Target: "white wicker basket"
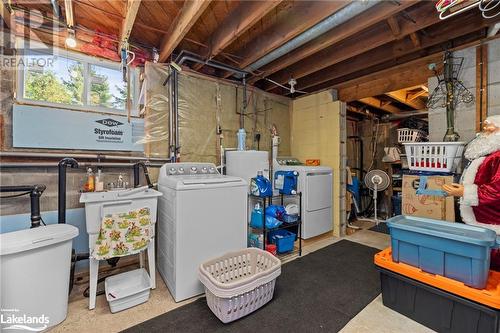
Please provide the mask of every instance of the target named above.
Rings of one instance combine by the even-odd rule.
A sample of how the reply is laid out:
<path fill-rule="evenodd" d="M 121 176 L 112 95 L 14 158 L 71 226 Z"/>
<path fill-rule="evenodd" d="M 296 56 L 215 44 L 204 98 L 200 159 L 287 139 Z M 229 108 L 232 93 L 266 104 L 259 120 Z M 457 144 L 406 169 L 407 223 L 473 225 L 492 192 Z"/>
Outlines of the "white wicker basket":
<path fill-rule="evenodd" d="M 410 170 L 421 171 L 444 172 L 447 173 L 454 172 L 459 164 L 465 143 L 463 142 L 422 142 L 418 143 L 404 143 L 408 162 L 408 166 Z"/>
<path fill-rule="evenodd" d="M 419 142 L 423 140 L 425 136 L 425 132 L 422 131 L 417 129 L 403 128 L 397 130 L 398 132 L 398 142 L 401 143 L 415 142 Z"/>
<path fill-rule="evenodd" d="M 261 307 L 272 299 L 274 292 L 275 280 L 281 273 L 281 261 L 270 253 L 256 248 L 250 248 L 228 253 L 200 265 L 199 270 L 199 277 L 205 288 L 207 303 L 212 312 L 224 323 L 231 322 L 249 314 Z"/>

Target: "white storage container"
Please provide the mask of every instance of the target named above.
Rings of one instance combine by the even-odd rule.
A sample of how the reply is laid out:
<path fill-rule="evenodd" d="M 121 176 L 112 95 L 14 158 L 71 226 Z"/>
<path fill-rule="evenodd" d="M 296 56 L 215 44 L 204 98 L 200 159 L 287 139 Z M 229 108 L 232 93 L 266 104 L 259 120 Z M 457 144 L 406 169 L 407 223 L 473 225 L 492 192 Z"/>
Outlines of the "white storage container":
<path fill-rule="evenodd" d="M 0 296 L 3 321 L 0 325 L 0 331 L 16 331 L 7 327 L 11 326 L 24 326 L 23 330 L 40 331 L 58 324 L 66 318 L 67 314 L 71 259 L 72 247 L 72 239 L 78 235 L 78 229 L 72 225 L 64 224 L 55 224 L 36 228 L 0 234 Z M 19 318 L 19 322 L 11 323 L 7 322 L 7 318 Z M 39 322 L 26 322 L 26 320 L 38 320 Z"/>
<path fill-rule="evenodd" d="M 106 298 L 109 304 L 111 312 L 114 313 L 121 311 L 146 302 L 148 301 L 150 294 L 150 289 L 151 285 L 149 276 L 145 269 L 142 268 L 111 276 L 105 279 L 105 290 Z"/>
<path fill-rule="evenodd" d="M 397 130 L 398 132 L 398 142 L 400 143 L 419 142 L 423 140 L 425 136 L 425 132 L 422 131 L 417 129 L 403 128 Z"/>
<path fill-rule="evenodd" d="M 421 171 L 442 172 L 447 173 L 454 172 L 460 162 L 465 143 L 463 142 L 423 142 L 419 143 L 404 143 L 408 162 L 408 166 L 410 170 Z"/>
<path fill-rule="evenodd" d="M 249 314 L 258 309 L 270 301 L 273 297 L 276 278 L 281 274 L 281 261 L 267 251 L 255 248 L 248 248 L 238 251 L 229 253 L 200 265 L 199 270 L 199 277 L 205 288 L 207 303 L 212 312 L 224 323 L 231 322 Z"/>

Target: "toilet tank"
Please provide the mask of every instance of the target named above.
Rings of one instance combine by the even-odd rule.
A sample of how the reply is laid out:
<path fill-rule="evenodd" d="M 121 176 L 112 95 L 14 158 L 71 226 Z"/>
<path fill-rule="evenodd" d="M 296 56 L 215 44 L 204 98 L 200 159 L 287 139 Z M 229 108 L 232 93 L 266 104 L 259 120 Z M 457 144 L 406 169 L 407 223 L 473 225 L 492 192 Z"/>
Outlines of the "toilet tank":
<path fill-rule="evenodd" d="M 0 281 L 2 320 L 0 332 L 15 325 L 21 330 L 30 331 L 44 329 L 58 324 L 66 318 L 67 313 L 72 245 L 72 239 L 78 235 L 78 228 L 65 224 L 55 224 L 36 228 L 0 234 Z"/>
<path fill-rule="evenodd" d="M 256 177 L 258 171 L 263 171 L 263 176 L 269 179 L 269 162 L 268 151 L 245 150 L 247 151 L 228 151 L 225 153 L 226 161 L 226 174 L 228 175 L 242 178 L 250 184 L 251 178 Z"/>

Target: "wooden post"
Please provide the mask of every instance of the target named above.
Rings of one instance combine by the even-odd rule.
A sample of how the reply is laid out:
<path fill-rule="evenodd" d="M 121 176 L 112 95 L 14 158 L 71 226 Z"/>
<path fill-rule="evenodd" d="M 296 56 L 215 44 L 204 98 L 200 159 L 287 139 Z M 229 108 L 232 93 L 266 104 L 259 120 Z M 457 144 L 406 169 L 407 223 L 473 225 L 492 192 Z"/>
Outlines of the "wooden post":
<path fill-rule="evenodd" d="M 486 118 L 488 113 L 488 90 L 487 86 L 488 80 L 488 44 L 483 44 L 476 47 L 476 132 L 480 132 L 483 126 L 483 122 Z"/>

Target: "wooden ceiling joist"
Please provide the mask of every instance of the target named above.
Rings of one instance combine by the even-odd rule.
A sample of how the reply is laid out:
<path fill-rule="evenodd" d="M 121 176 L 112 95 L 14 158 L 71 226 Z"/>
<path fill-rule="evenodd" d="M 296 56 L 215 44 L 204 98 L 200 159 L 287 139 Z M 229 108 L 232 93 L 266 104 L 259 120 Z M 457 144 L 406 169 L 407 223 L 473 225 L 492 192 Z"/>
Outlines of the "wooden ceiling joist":
<path fill-rule="evenodd" d="M 263 72 L 263 76 L 268 76 L 301 60 L 319 51 L 361 31 L 391 16 L 416 4 L 418 1 L 403 0 L 398 4 L 391 1 L 383 1 L 362 14 L 363 20 L 351 20 L 331 30 L 312 41 L 309 42 L 289 53 L 286 57 L 280 58 L 258 69 Z M 256 76 L 250 79 L 248 83 L 254 83 L 261 78 Z"/>
<path fill-rule="evenodd" d="M 131 32 L 141 3 L 141 0 L 128 0 L 126 8 L 126 12 L 125 17 L 123 20 L 122 25 L 120 32 L 120 43 L 124 43 L 128 41 Z"/>
<path fill-rule="evenodd" d="M 416 48 L 419 48 L 421 46 L 421 42 L 419 36 L 418 37 L 418 32 L 414 32 L 409 35 L 409 36 L 413 44 Z"/>
<path fill-rule="evenodd" d="M 400 36 L 401 30 L 396 16 L 392 16 L 387 19 L 387 23 L 389 26 L 392 32 L 392 33 L 396 38 Z"/>
<path fill-rule="evenodd" d="M 360 102 L 367 105 L 384 111 L 390 113 L 399 113 L 400 111 L 398 108 L 388 103 L 384 103 L 384 101 L 374 97 L 368 97 L 360 99 L 359 98 L 359 103 Z"/>
<path fill-rule="evenodd" d="M 339 99 L 347 102 L 357 100 L 361 100 L 370 96 L 374 96 L 381 95 L 388 91 L 398 90 L 404 88 L 404 85 L 413 85 L 426 83 L 429 77 L 433 75 L 431 71 L 427 69 L 427 60 L 410 66 L 399 66 L 396 70 L 392 69 L 380 72 L 366 80 L 362 80 L 357 84 L 350 85 L 339 89 Z M 438 61 L 442 58 L 439 56 L 432 60 Z"/>
<path fill-rule="evenodd" d="M 412 101 L 416 99 L 421 96 L 428 96 L 428 90 L 420 89 L 420 90 L 413 92 L 407 92 L 407 94 L 406 98 L 408 101 Z"/>
<path fill-rule="evenodd" d="M 428 54 L 428 49 L 434 46 L 441 50 L 438 46 L 453 40 L 481 28 L 482 20 L 477 16 L 473 16 L 456 22 L 462 22 L 465 23 L 457 26 L 451 24 L 453 19 L 448 20 L 439 24 L 432 28 L 431 34 L 422 36 L 421 40 L 421 44 L 419 48 L 415 48 L 410 39 L 401 39 L 388 44 L 383 45 L 356 56 L 350 58 L 323 69 L 319 72 L 313 73 L 298 80 L 297 89 L 302 90 L 316 86 L 319 84 L 337 79 L 363 69 L 383 63 L 391 59 L 407 57 L 409 59 L 418 58 L 422 55 Z M 272 84 L 266 84 L 263 88 L 268 91 Z"/>
<path fill-rule="evenodd" d="M 11 29 L 11 24 L 12 14 L 8 9 L 6 6 L 6 4 L 2 1 L 0 4 L 0 16 L 5 24 L 6 24 L 7 28 Z M 0 24 L 2 24 L 3 26 L 4 23 L 0 22 Z"/>
<path fill-rule="evenodd" d="M 261 35 L 257 36 L 247 44 L 236 54 L 241 58 L 240 63 L 240 68 L 244 68 L 251 64 L 273 50 L 310 28 L 341 8 L 347 5 L 350 1 L 317 1 L 291 2 L 285 13 L 281 15 L 279 21 L 268 29 Z"/>
<path fill-rule="evenodd" d="M 346 39 L 308 57 L 272 75 L 270 79 L 284 85 L 291 77 L 297 80 L 307 75 L 323 70 L 323 69 L 355 56 L 396 40 L 396 38 L 391 32 L 386 23 L 381 23 L 374 26 L 361 32 L 352 38 Z M 440 20 L 437 15 L 428 15 L 429 7 L 433 7 L 432 3 L 425 2 L 419 7 L 408 11 L 412 17 L 417 17 L 418 21 L 415 23 L 405 20 L 401 21 L 400 26 L 400 37 L 405 36 L 439 22 Z M 263 88 L 268 91 L 272 89 L 274 85 L 270 83 Z"/>
<path fill-rule="evenodd" d="M 160 52 L 159 62 L 166 62 L 168 58 L 175 48 L 185 36 L 210 4 L 211 0 L 191 0 L 185 2 L 182 8 L 175 19 L 171 24 L 168 31 L 162 39 L 160 48 Z"/>
<path fill-rule="evenodd" d="M 213 33 L 210 39 L 209 48 L 208 52 L 203 57 L 209 60 L 221 53 L 228 46 L 260 20 L 279 4 L 284 0 L 270 0 L 268 1 L 243 1 L 233 12 L 229 14 Z M 192 68 L 197 70 L 203 66 L 202 64 L 197 64 Z"/>
<path fill-rule="evenodd" d="M 405 57 L 387 60 L 386 62 L 373 66 L 360 68 L 360 70 L 344 76 L 318 84 L 304 90 L 307 92 L 315 92 L 333 88 L 343 92 L 343 101 L 350 101 L 371 96 L 381 95 L 388 91 L 393 91 L 405 88 L 409 85 L 422 85 L 427 84 L 427 79 L 434 75 L 428 68 L 428 63 L 438 63 L 442 60 L 443 52 L 442 45 L 436 45 L 429 50 L 425 50 L 425 53 L 419 52 L 413 53 Z M 486 37 L 486 32 L 484 28 L 479 30 L 449 41 L 450 51 L 474 45 L 479 40 Z M 411 71 L 412 68 L 418 68 L 416 72 Z M 399 72 L 406 72 L 399 76 Z"/>
<path fill-rule="evenodd" d="M 409 100 L 407 95 L 407 91 L 404 89 L 402 90 L 394 91 L 386 93 L 386 95 L 394 99 L 399 102 L 404 104 L 414 109 L 418 110 L 423 109 L 425 108 L 425 104 L 422 100 L 418 99 L 415 99 Z"/>

